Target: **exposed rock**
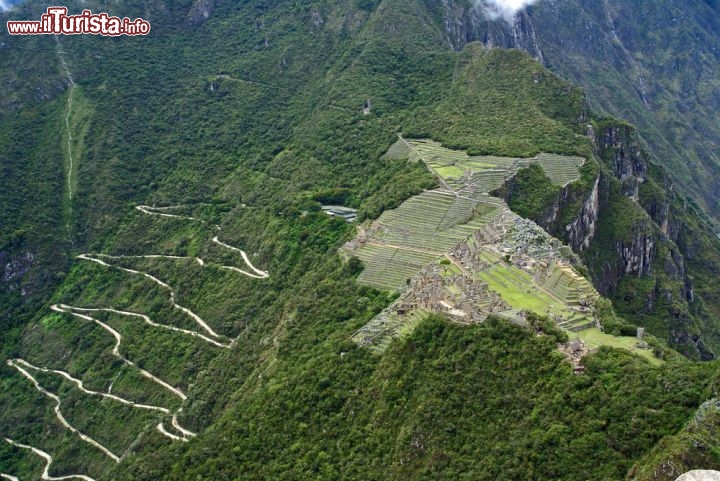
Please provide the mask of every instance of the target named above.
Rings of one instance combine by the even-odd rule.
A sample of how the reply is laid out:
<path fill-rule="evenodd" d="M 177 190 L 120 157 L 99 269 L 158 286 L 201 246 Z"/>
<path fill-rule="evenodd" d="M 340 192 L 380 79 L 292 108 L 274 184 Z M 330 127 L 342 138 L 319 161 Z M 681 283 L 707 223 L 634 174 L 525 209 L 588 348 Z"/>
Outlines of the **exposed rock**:
<path fill-rule="evenodd" d="M 365 115 L 369 115 L 371 112 L 372 108 L 372 104 L 369 98 L 364 101 L 363 108 L 363 112 Z"/>
<path fill-rule="evenodd" d="M 322 15 L 319 10 L 315 6 L 311 11 L 311 22 L 314 27 L 317 28 L 321 27 L 324 23 L 324 19 Z"/>
<path fill-rule="evenodd" d="M 21 277 L 31 268 L 35 257 L 31 252 L 26 252 L 14 257 L 9 257 L 5 252 L 0 252 L 0 265 L 4 265 L 2 280 L 4 282 L 8 282 L 19 279 Z"/>
<path fill-rule="evenodd" d="M 695 470 L 684 474 L 677 478 L 676 481 L 720 481 L 720 472 L 716 471 L 708 470 Z"/>
<path fill-rule="evenodd" d="M 8 292 L 19 292 L 22 297 L 31 296 L 36 290 L 34 280 L 29 280 L 27 275 L 35 264 L 36 258 L 32 252 L 25 252 L 12 256 L 6 252 L 0 251 L 0 291 L 5 290 Z"/>
<path fill-rule="evenodd" d="M 587 348 L 584 341 L 578 338 L 578 339 L 559 344 L 557 346 L 558 350 L 565 356 L 566 360 L 572 364 L 575 374 L 583 374 L 585 369 L 584 365 L 582 363 L 583 358 L 587 355 L 596 352 L 598 349 L 592 349 Z"/>
<path fill-rule="evenodd" d="M 202 23 L 208 19 L 214 10 L 215 6 L 215 0 L 196 0 L 190 10 L 187 17 L 189 23 L 194 25 L 198 25 Z"/>
<path fill-rule="evenodd" d="M 469 20 L 465 7 L 451 0 L 443 0 L 443 5 L 445 9 L 444 22 L 446 32 L 448 36 L 448 42 L 455 52 L 461 50 L 468 40 Z"/>
<path fill-rule="evenodd" d="M 647 180 L 648 170 L 648 162 L 641 148 L 635 131 L 631 126 L 619 125 L 603 129 L 597 137 L 596 142 L 597 147 L 601 153 L 601 157 L 609 159 L 609 165 L 615 177 L 621 181 L 623 194 L 637 201 L 639 197 L 639 185 Z"/>
<path fill-rule="evenodd" d="M 595 181 L 594 186 L 587 199 L 583 203 L 578 216 L 573 222 L 566 227 L 568 234 L 568 243 L 575 252 L 581 252 L 589 247 L 595 236 L 596 230 L 596 225 L 600 214 L 599 187 L 600 176 Z M 559 204 L 552 207 L 556 215 L 559 210 Z"/>
<path fill-rule="evenodd" d="M 642 151 L 634 128 L 624 125 L 612 126 L 602 131 L 597 138 L 597 147 L 603 151 L 613 150 L 614 154 L 612 167 L 614 175 L 619 179 L 624 179 L 629 176 L 633 176 L 637 177 L 643 181 L 647 180 L 648 167 L 648 163 Z"/>
<path fill-rule="evenodd" d="M 620 241 L 616 241 L 615 245 L 617 251 L 620 255 L 624 269 L 624 273 L 628 275 L 635 275 L 639 277 L 650 275 L 653 260 L 655 256 L 655 241 L 653 236 L 644 234 L 638 232 L 633 237 L 630 243 Z"/>
<path fill-rule="evenodd" d="M 526 51 L 539 62 L 544 63 L 544 57 L 532 19 L 526 12 L 519 12 L 509 25 L 504 19 L 490 19 L 481 7 L 477 6 L 468 7 L 461 2 L 453 0 L 443 0 L 444 12 L 444 24 L 447 36 L 448 42 L 454 50 L 459 51 L 470 42 L 479 41 L 490 48 L 517 48 Z"/>

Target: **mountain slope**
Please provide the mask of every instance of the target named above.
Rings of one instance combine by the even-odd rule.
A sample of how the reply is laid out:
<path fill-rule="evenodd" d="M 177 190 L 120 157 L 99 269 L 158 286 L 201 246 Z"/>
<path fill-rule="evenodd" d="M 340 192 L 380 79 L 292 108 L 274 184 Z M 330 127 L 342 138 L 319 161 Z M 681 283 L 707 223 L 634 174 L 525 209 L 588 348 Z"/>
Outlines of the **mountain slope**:
<path fill-rule="evenodd" d="M 445 18 L 448 41 L 459 48 L 469 41 L 479 40 L 490 45 L 523 49 L 565 78 L 583 86 L 594 111 L 624 119 L 636 125 L 652 156 L 668 169 L 677 183 L 716 218 L 718 213 L 718 170 L 720 163 L 717 147 L 720 139 L 717 120 L 720 62 L 720 28 L 717 3 L 700 0 L 623 2 L 611 0 L 601 2 L 580 0 L 562 2 L 542 1 L 520 13 L 511 26 L 503 20 L 488 21 L 486 15 L 471 2 L 446 2 L 438 14 Z"/>
<path fill-rule="evenodd" d="M 447 39 L 457 49 L 476 39 L 489 46 L 513 47 L 523 49 L 564 77 L 583 85 L 593 112 L 608 113 L 633 122 L 638 129 L 628 131 L 626 126 L 595 129 L 597 154 L 610 169 L 602 179 L 599 218 L 591 215 L 579 224 L 583 242 L 597 239 L 595 248 L 572 241 L 578 232 L 566 233 L 574 219 L 578 192 L 550 204 L 541 221 L 553 234 L 569 241 L 577 252 L 591 250 L 584 255 L 599 291 L 611 297 L 622 313 L 638 318 L 633 322 L 651 326 L 687 354 L 708 357 L 717 348 L 715 336 L 718 314 L 714 307 L 714 278 L 718 271 L 720 252 L 716 239 L 716 222 L 696 204 L 715 209 L 717 169 L 715 121 L 715 73 L 719 67 L 717 53 L 720 42 L 713 5 L 703 1 L 673 2 L 541 2 L 519 13 L 511 23 L 502 19 L 490 21 L 482 8 L 463 1 L 436 5 L 436 15 L 443 18 Z M 665 171 L 647 166 L 648 158 L 666 167 Z M 607 197 L 613 190 L 629 199 Z M 710 302 L 693 300 L 696 292 Z"/>
<path fill-rule="evenodd" d="M 116 12 L 150 19 L 154 35 L 136 39 L 61 38 L 67 65 L 87 105 L 84 137 L 69 211 L 71 266 L 57 289 L 5 350 L 0 401 L 0 434 L 14 441 L 0 444 L 0 472 L 25 479 L 39 476 L 43 458 L 21 446 L 32 445 L 53 456 L 51 475 L 88 475 L 98 479 L 280 479 L 355 478 L 592 479 L 619 478 L 664 436 L 677 433 L 714 391 L 715 363 L 692 363 L 650 338 L 662 358 L 650 362 L 622 350 L 604 348 L 586 358 L 586 375 L 577 377 L 556 347 L 568 338 L 549 321 L 531 315 L 524 329 L 494 318 L 480 326 L 462 326 L 432 316 L 379 356 L 357 345 L 350 337 L 397 297 L 357 283 L 361 262 L 341 260 L 338 247 L 355 236 L 356 226 L 321 212 L 319 201 L 358 207 L 360 219 L 373 218 L 439 182 L 421 165 L 382 156 L 402 133 L 425 136 L 476 153 L 523 157 L 545 151 L 582 155 L 588 160 L 563 216 L 578 218 L 598 172 L 609 170 L 586 132 L 590 117 L 580 89 L 557 78 L 520 51 L 487 50 L 473 44 L 458 54 L 448 48 L 435 6 L 412 0 L 384 0 L 380 2 L 220 2 L 203 14 L 207 2 L 127 2 Z M 29 96 L 1 118 L 4 129 L 17 128 L 19 118 L 46 102 Z M 59 157 L 53 159 L 58 193 L 68 187 Z M 60 123 L 67 98 L 57 94 L 50 120 Z M 57 221 L 50 232 L 57 236 L 67 233 L 67 223 Z M 13 177 L 25 171 L 14 162 Z M 664 324 L 652 329 L 664 336 Z"/>

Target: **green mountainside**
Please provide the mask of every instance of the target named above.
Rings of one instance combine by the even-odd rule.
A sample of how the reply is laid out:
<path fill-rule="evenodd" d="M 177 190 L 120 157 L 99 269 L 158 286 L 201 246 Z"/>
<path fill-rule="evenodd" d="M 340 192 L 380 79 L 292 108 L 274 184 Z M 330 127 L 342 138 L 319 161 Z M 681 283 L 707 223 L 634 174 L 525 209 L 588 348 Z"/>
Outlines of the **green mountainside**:
<path fill-rule="evenodd" d="M 718 4 L 701 0 L 678 3 L 670 2 L 581 2 L 562 5 L 563 11 L 552 11 L 542 16 L 540 37 L 546 38 L 546 32 L 557 32 L 557 37 L 548 39 L 546 53 L 549 62 L 570 79 L 588 86 L 587 93 L 593 108 L 630 121 L 638 127 L 652 154 L 671 171 L 678 184 L 686 188 L 717 217 L 719 210 L 718 198 L 720 193 L 720 161 L 718 124 L 720 57 L 717 47 L 720 42 L 720 29 Z M 571 51 L 559 52 L 558 46 L 568 32 L 547 20 L 562 18 L 566 24 L 591 30 L 582 41 L 572 42 Z"/>
<path fill-rule="evenodd" d="M 713 448 L 703 456 L 685 455 L 695 420 L 709 418 L 707 401 L 717 397 L 720 303 L 712 281 L 720 266 L 720 245 L 703 210 L 674 188 L 667 172 L 650 161 L 632 127 L 592 112 L 581 89 L 556 76 L 525 53 L 470 44 L 455 52 L 448 42 L 442 2 L 407 0 L 213 2 L 204 0 L 102 2 L 89 0 L 66 5 L 148 20 L 153 28 L 148 37 L 0 36 L 0 221 L 0 294 L 2 349 L 0 372 L 0 474 L 34 480 L 43 474 L 101 479 L 621 479 L 649 472 L 671 455 L 681 457 L 686 468 L 720 466 L 712 433 L 704 437 Z M 408 231 L 391 217 L 447 187 L 444 210 L 425 213 L 439 231 L 454 229 L 448 243 L 475 251 L 494 267 L 478 274 L 468 288 L 487 286 L 514 314 L 492 311 L 482 323 L 459 322 L 439 313 L 419 312 L 378 350 L 363 346 L 355 334 L 401 299 L 416 266 L 387 282 L 367 282 L 381 254 L 353 257 L 344 246 L 375 221 Z M 530 280 L 524 254 L 503 256 L 476 242 L 492 210 L 479 207 L 490 195 L 510 225 L 523 226 L 563 264 L 546 265 Z M 427 262 L 459 282 L 445 245 L 426 233 L 414 223 L 404 245 L 432 253 Z M 6 18 L 37 19 L 47 5 L 29 0 Z M 356 224 L 322 210 L 328 204 L 358 211 Z M 584 340 L 583 359 L 573 358 L 576 337 Z M 649 331 L 642 342 L 633 338 L 639 325 Z M 396 242 L 390 229 L 378 238 Z"/>
<path fill-rule="evenodd" d="M 619 313 L 635 324 L 649 328 L 688 355 L 709 358 L 717 347 L 717 291 L 714 280 L 720 268 L 720 252 L 711 221 L 693 201 L 675 189 L 666 170 L 649 162 L 632 127 L 612 120 L 603 119 L 592 122 L 591 128 L 596 156 L 600 161 L 594 177 L 586 176 L 584 191 L 580 190 L 582 181 L 548 197 L 547 180 L 540 174 L 516 176 L 499 192 L 517 212 L 536 221 L 551 233 L 568 242 L 582 257 L 599 292 L 612 299 Z M 585 198 L 577 218 L 567 217 L 568 207 L 576 212 L 578 195 Z"/>
<path fill-rule="evenodd" d="M 490 21 L 476 1 L 452 0 L 437 7 L 437 14 L 444 18 L 448 40 L 457 50 L 470 41 L 478 40 L 490 45 L 523 49 L 562 77 L 582 85 L 594 112 L 624 119 L 636 125 L 653 158 L 672 173 L 673 180 L 709 211 L 717 221 L 720 206 L 720 151 L 718 76 L 720 72 L 720 19 L 717 1 L 699 0 L 642 0 L 629 2 L 616 0 L 599 1 L 589 0 L 545 1 L 537 2 L 518 15 L 511 25 L 504 20 Z"/>

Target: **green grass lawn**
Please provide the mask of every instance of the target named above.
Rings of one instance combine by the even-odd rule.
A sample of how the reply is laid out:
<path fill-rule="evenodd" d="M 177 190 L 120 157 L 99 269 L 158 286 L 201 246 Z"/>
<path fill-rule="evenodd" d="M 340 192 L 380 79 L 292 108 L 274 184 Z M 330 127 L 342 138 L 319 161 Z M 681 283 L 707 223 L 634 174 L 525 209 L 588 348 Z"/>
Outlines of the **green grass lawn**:
<path fill-rule="evenodd" d="M 528 280 L 527 287 L 522 288 L 515 284 L 509 279 L 510 275 L 524 278 L 526 277 L 523 272 L 513 266 L 501 265 L 496 265 L 487 271 L 481 272 L 479 275 L 482 280 L 487 283 L 490 289 L 496 292 L 501 296 L 503 300 L 509 304 L 511 308 L 518 310 L 529 310 L 541 314 L 547 314 L 548 310 L 559 311 L 558 309 L 560 302 L 541 292 L 532 282 Z"/>
<path fill-rule="evenodd" d="M 575 333 L 567 331 L 570 340 L 578 338 L 582 339 L 587 347 L 591 349 L 606 346 L 628 350 L 648 360 L 651 364 L 656 365 L 662 364 L 661 360 L 655 357 L 651 349 L 640 349 L 636 347 L 638 340 L 634 337 L 622 337 L 610 335 L 600 331 L 596 328 L 591 328 Z"/>
<path fill-rule="evenodd" d="M 461 178 L 464 174 L 465 170 L 459 167 L 455 166 L 448 166 L 444 167 L 440 167 L 434 168 L 435 173 L 444 179 L 453 178 L 457 179 Z"/>
<path fill-rule="evenodd" d="M 471 160 L 467 162 L 467 164 L 472 170 L 479 170 L 495 168 L 497 167 L 497 164 L 492 162 L 483 161 L 475 160 Z"/>
<path fill-rule="evenodd" d="M 447 265 L 441 264 L 440 265 L 442 271 L 441 275 L 444 277 L 450 277 L 453 275 L 458 275 L 462 273 L 462 272 L 459 267 L 452 263 Z M 445 259 L 444 257 L 441 261 Z"/>

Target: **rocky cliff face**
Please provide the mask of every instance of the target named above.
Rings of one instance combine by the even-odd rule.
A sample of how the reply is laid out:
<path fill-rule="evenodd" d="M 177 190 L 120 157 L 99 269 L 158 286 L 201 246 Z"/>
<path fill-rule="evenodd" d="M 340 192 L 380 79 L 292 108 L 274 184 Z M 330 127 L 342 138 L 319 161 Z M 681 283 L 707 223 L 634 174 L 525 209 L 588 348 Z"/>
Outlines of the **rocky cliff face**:
<path fill-rule="evenodd" d="M 693 253 L 679 242 L 680 234 L 696 225 L 686 212 L 677 212 L 675 207 L 679 198 L 666 172 L 649 162 L 634 128 L 625 124 L 609 123 L 598 127 L 593 139 L 596 157 L 602 161 L 602 170 L 599 176 L 600 202 L 594 202 L 595 192 L 590 195 L 573 226 L 577 237 L 584 239 L 582 244 L 573 243 L 573 247 L 586 251 L 585 256 L 589 265 L 594 266 L 593 275 L 599 290 L 614 299 L 616 304 L 628 303 L 624 310 L 628 312 L 639 310 L 650 318 L 655 318 L 659 328 L 662 323 L 669 341 L 688 354 L 695 354 L 708 359 L 712 348 L 704 338 L 703 333 L 711 333 L 717 321 L 712 315 L 701 308 L 696 295 L 694 277 L 690 275 L 685 256 Z M 588 221 L 597 215 L 597 225 Z M 586 209 L 588 205 L 598 206 L 594 209 Z M 599 228 L 611 231 L 598 233 Z M 696 236 L 702 238 L 701 231 Z"/>
<path fill-rule="evenodd" d="M 6 252 L 0 252 L 0 265 L 4 265 L 4 269 L 2 277 L 2 282 L 9 282 L 21 278 L 32 266 L 34 260 L 34 256 L 30 251 L 17 256 L 11 257 Z"/>
<path fill-rule="evenodd" d="M 634 128 L 619 121 L 595 121 L 588 131 L 593 147 L 595 160 L 589 161 L 579 181 L 565 187 L 535 220 L 549 232 L 567 242 L 583 259 L 599 292 L 613 300 L 618 312 L 649 328 L 686 354 L 695 357 L 712 358 L 711 351 L 720 347 L 713 336 L 719 324 L 711 284 L 712 272 L 720 271 L 720 263 L 713 257 L 705 257 L 718 243 L 710 231 L 699 227 L 702 223 L 674 189 L 666 171 L 649 162 Z M 510 197 L 527 195 L 522 186 L 512 178 L 504 192 L 510 204 Z"/>
<path fill-rule="evenodd" d="M 11 292 L 19 292 L 22 297 L 30 295 L 35 291 L 31 285 L 23 283 L 24 277 L 33 266 L 35 261 L 35 255 L 31 252 L 26 252 L 15 255 L 11 255 L 5 251 L 0 251 L 0 291 L 5 290 Z"/>
<path fill-rule="evenodd" d="M 471 41 L 479 41 L 490 47 L 523 49 L 564 78 L 582 85 L 588 93 L 594 111 L 630 121 L 639 128 L 640 134 L 657 162 L 669 169 L 676 183 L 717 218 L 720 214 L 720 159 L 716 147 L 720 138 L 718 117 L 720 93 L 716 79 L 720 70 L 720 20 L 717 3 L 700 0 L 629 2 L 618 0 L 594 1 L 588 0 L 542 1 L 521 11 L 512 21 L 492 20 L 471 2 L 464 0 L 444 0 L 446 34 L 456 50 Z"/>
<path fill-rule="evenodd" d="M 622 193 L 633 200 L 639 201 L 639 185 L 647 180 L 648 170 L 648 162 L 641 149 L 640 143 L 632 127 L 624 125 L 607 127 L 595 137 L 594 142 L 596 153 L 599 157 L 607 156 L 610 168 L 614 176 L 622 182 Z"/>
<path fill-rule="evenodd" d="M 444 24 L 448 42 L 455 50 L 460 51 L 468 42 L 479 41 L 491 48 L 518 48 L 526 51 L 543 64 L 544 58 L 536 30 L 531 17 L 526 12 L 520 12 L 510 24 L 501 19 L 492 19 L 484 12 L 482 8 L 473 4 L 455 0 L 443 0 L 444 16 Z"/>
<path fill-rule="evenodd" d="M 215 6 L 215 0 L 196 0 L 188 14 L 188 22 L 194 25 L 197 25 L 202 23 L 208 19 L 214 10 Z"/>
<path fill-rule="evenodd" d="M 568 234 L 568 242 L 575 252 L 581 252 L 589 248 L 591 243 L 595 237 L 600 211 L 600 197 L 599 193 L 600 177 L 598 176 L 595 180 L 593 187 L 589 195 L 584 201 L 576 219 L 565 227 Z M 553 208 L 554 218 L 560 211 L 560 206 L 558 202 Z M 549 218 L 543 222 L 548 225 Z"/>
<path fill-rule="evenodd" d="M 642 276 L 650 274 L 651 262 L 655 245 L 659 243 L 667 243 L 668 251 L 662 265 L 665 272 L 673 280 L 687 281 L 681 249 L 675 244 L 682 226 L 676 217 L 671 223 L 671 199 L 675 197 L 673 185 L 664 170 L 655 168 L 655 176 L 651 180 L 650 173 L 652 166 L 642 148 L 635 129 L 627 125 L 608 125 L 600 130 L 594 139 L 596 157 L 603 159 L 615 179 L 620 182 L 620 193 L 642 208 L 649 218 L 643 221 L 636 227 L 632 243 L 628 246 L 618 243 L 618 251 L 624 260 L 625 274 L 636 274 Z M 640 188 L 646 183 L 651 183 L 655 189 L 661 191 L 664 195 L 641 198 Z M 651 233 L 648 235 L 640 235 L 641 232 Z"/>

